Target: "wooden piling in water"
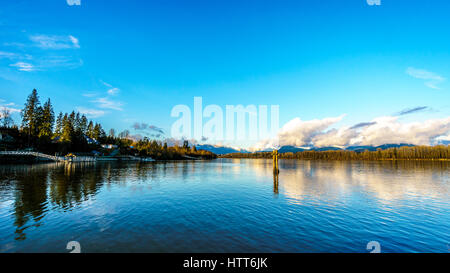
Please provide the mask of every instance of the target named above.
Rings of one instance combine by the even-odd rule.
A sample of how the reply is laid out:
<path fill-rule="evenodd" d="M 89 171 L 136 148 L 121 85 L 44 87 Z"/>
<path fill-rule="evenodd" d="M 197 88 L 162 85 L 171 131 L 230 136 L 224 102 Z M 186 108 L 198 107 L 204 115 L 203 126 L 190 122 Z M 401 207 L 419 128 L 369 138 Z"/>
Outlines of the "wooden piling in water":
<path fill-rule="evenodd" d="M 273 152 L 273 172 L 277 174 L 279 173 L 278 158 L 278 152 L 279 151 L 275 150 Z"/>

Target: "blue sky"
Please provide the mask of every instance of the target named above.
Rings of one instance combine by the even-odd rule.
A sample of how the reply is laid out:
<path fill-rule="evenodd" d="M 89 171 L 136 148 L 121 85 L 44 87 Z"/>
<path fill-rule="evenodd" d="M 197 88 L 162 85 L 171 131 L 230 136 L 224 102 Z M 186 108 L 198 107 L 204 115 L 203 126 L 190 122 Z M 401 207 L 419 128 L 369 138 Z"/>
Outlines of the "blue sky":
<path fill-rule="evenodd" d="M 389 116 L 396 117 L 396 121 L 378 122 L 380 131 L 386 126 L 409 131 L 397 138 L 366 139 L 360 143 L 376 144 L 380 141 L 399 141 L 427 130 L 438 130 L 427 137 L 433 142 L 437 136 L 446 139 L 450 104 L 449 76 L 450 49 L 450 2 L 442 0 L 426 1 L 382 0 L 380 6 L 369 6 L 365 0 L 337 1 L 193 1 L 81 0 L 81 5 L 68 5 L 65 0 L 16 1 L 1 1 L 0 8 L 0 106 L 19 109 L 33 88 L 37 89 L 42 99 L 52 98 L 56 112 L 77 109 L 88 114 L 108 129 L 113 127 L 118 131 L 126 129 L 138 134 L 131 126 L 136 122 L 154 125 L 168 133 L 175 119 L 169 115 L 172 107 L 178 104 L 193 105 L 193 96 L 202 96 L 204 104 L 233 105 L 280 105 L 280 126 L 298 118 L 302 121 L 323 120 L 327 118 L 345 116 L 324 129 L 313 131 L 310 135 L 325 134 L 332 130 Z M 305 124 L 298 120 L 283 129 L 292 133 L 304 133 Z M 283 144 L 307 145 L 308 137 Z M 436 128 L 425 128 L 430 120 L 440 120 Z M 254 144 L 247 142 L 235 142 L 228 145 L 248 147 Z M 421 109 L 404 115 L 398 115 L 404 109 Z"/>

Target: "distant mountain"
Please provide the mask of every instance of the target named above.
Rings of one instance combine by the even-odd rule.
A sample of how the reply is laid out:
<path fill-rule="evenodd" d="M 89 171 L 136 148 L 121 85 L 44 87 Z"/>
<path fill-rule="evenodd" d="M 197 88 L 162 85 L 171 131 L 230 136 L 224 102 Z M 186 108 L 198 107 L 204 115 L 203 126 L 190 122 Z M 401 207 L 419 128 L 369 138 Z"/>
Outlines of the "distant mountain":
<path fill-rule="evenodd" d="M 373 146 L 349 146 L 351 147 L 347 147 L 345 150 L 349 151 L 362 152 L 366 150 L 372 151 L 376 151 L 377 149 Z"/>
<path fill-rule="evenodd" d="M 415 146 L 414 145 L 408 144 L 383 144 L 385 145 L 375 146 L 351 146 L 344 149 L 339 147 L 333 146 L 323 147 L 317 148 L 319 147 L 303 147 L 287 146 L 283 146 L 279 149 L 279 153 L 286 153 L 290 152 L 295 153 L 305 151 L 337 151 L 342 150 L 360 152 L 364 152 L 365 150 L 372 151 L 377 151 L 379 148 L 383 150 L 391 148 L 397 148 L 406 146 L 411 147 Z M 273 150 L 274 149 L 264 149 L 266 150 L 258 151 L 259 152 L 269 152 Z"/>
<path fill-rule="evenodd" d="M 292 153 L 300 152 L 304 151 L 311 150 L 311 147 L 299 147 L 287 145 L 285 146 L 283 146 L 280 148 L 278 150 L 279 153 L 283 153 L 294 152 Z M 275 149 L 273 148 L 267 148 L 263 150 L 259 150 L 255 152 L 271 152 Z"/>
<path fill-rule="evenodd" d="M 450 140 L 441 140 L 437 143 L 440 145 L 450 145 Z"/>
<path fill-rule="evenodd" d="M 403 144 L 385 144 L 378 146 L 351 146 L 346 148 L 345 150 L 350 151 L 360 152 L 364 152 L 365 150 L 372 151 L 376 151 L 379 149 L 384 150 L 392 148 L 408 147 L 412 147 L 415 145 L 401 143 Z"/>
<path fill-rule="evenodd" d="M 310 149 L 312 150 L 317 151 L 334 151 L 343 150 L 342 148 L 331 146 L 327 147 L 315 148 Z"/>
<path fill-rule="evenodd" d="M 381 148 L 383 150 L 391 148 L 408 147 L 413 147 L 416 145 L 401 143 L 403 144 L 386 144 L 375 147 L 378 148 L 376 149 Z"/>
<path fill-rule="evenodd" d="M 292 146 L 285 146 L 281 147 L 278 151 L 280 153 L 286 153 L 291 152 L 293 153 L 300 152 L 308 150 L 308 149 Z"/>
<path fill-rule="evenodd" d="M 196 149 L 199 150 L 203 150 L 212 152 L 218 155 L 221 155 L 233 153 L 249 153 L 248 151 L 244 150 L 238 150 L 228 147 L 222 147 L 218 146 L 208 145 L 204 144 L 206 145 L 196 145 Z"/>
<path fill-rule="evenodd" d="M 383 150 L 391 148 L 408 147 L 412 147 L 415 145 L 407 144 L 385 144 L 378 146 L 352 146 L 345 148 L 345 149 L 333 146 L 325 147 L 307 147 L 283 146 L 277 151 L 280 153 L 286 153 L 290 152 L 294 153 L 306 151 L 337 151 L 342 150 L 360 152 L 364 152 L 365 150 L 372 151 L 377 151 L 378 148 Z M 196 145 L 197 150 L 204 150 L 212 152 L 219 155 L 223 155 L 233 153 L 251 153 L 246 150 L 239 150 L 232 148 L 228 147 L 224 147 L 209 145 Z M 274 150 L 271 148 L 266 149 L 262 150 L 256 152 L 270 152 Z"/>

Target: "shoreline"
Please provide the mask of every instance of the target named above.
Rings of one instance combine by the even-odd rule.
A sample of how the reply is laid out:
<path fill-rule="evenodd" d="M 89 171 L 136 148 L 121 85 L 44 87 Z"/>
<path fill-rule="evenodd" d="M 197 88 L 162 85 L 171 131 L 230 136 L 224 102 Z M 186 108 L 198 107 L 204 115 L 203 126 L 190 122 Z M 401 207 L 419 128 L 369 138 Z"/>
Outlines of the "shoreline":
<path fill-rule="evenodd" d="M 112 162 L 116 163 L 131 162 L 136 162 L 151 163 L 156 162 L 179 161 L 193 161 L 212 160 L 214 159 L 202 158 L 191 158 L 169 159 L 163 159 L 141 158 L 130 158 L 126 157 L 122 158 L 104 157 L 98 157 L 94 160 L 74 160 L 56 161 L 48 159 L 39 158 L 32 156 L 0 156 L 0 165 L 12 165 L 35 164 L 58 163 L 68 164 L 77 163 L 103 163 Z"/>
<path fill-rule="evenodd" d="M 317 159 L 297 158 L 285 158 L 279 157 L 279 160 L 290 160 L 311 161 L 339 161 L 343 162 L 358 161 L 436 161 L 449 162 L 450 158 L 448 159 Z M 248 159 L 252 160 L 257 159 L 261 159 L 272 160 L 271 158 L 259 157 L 253 157 L 255 158 L 249 157 L 220 157 L 220 156 L 217 158 L 222 159 Z"/>

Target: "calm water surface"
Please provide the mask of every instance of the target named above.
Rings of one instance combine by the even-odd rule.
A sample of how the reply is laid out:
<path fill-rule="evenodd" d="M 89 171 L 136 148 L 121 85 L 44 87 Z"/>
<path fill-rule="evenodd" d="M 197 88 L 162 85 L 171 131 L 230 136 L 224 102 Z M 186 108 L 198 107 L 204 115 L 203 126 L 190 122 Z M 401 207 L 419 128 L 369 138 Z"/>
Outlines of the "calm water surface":
<path fill-rule="evenodd" d="M 79 241 L 83 252 L 367 252 L 366 246 L 369 241 L 379 241 L 382 252 L 450 252 L 450 162 L 350 162 L 280 161 L 281 172 L 278 178 L 273 177 L 271 160 L 220 159 L 214 161 L 151 163 L 124 163 L 13 165 L 0 165 L 0 252 L 68 252 L 65 245 L 70 241 Z"/>

